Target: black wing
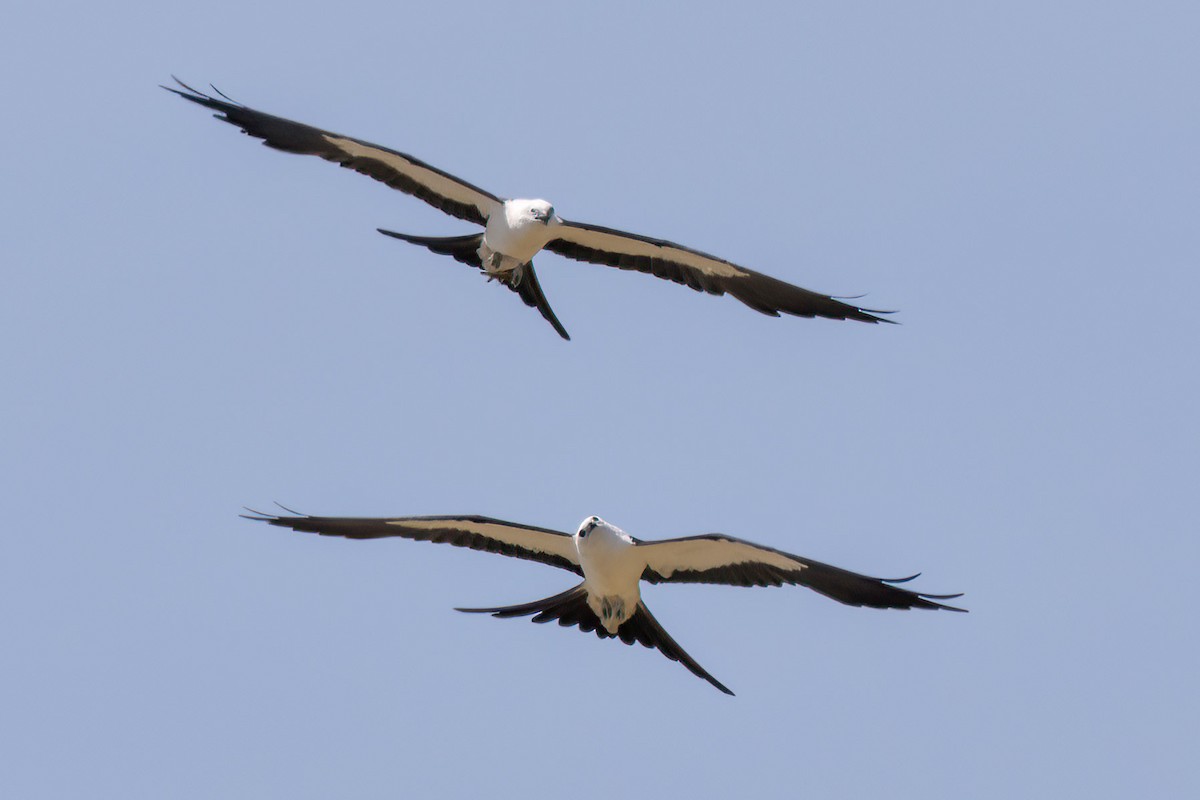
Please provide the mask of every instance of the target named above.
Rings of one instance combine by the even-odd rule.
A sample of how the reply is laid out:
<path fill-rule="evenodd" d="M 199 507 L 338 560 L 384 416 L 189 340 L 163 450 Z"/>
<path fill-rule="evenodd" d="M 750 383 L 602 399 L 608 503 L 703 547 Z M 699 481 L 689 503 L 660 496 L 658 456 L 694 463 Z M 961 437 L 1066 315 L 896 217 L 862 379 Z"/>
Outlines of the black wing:
<path fill-rule="evenodd" d="M 934 601 L 957 598 L 962 594 L 938 595 L 914 592 L 895 585 L 916 578 L 886 579 L 870 577 L 721 534 L 711 534 L 654 542 L 638 542 L 637 547 L 648 564 L 641 578 L 650 583 L 672 582 L 722 584 L 738 586 L 779 586 L 786 584 L 805 586 L 847 605 L 901 609 L 918 608 L 963 611 Z"/>
<path fill-rule="evenodd" d="M 771 316 L 778 316 L 783 313 L 797 316 L 855 320 L 872 323 L 892 321 L 874 315 L 890 312 L 859 308 L 832 297 L 801 288 L 700 251 L 667 241 L 594 225 L 563 220 L 555 238 L 543 248 L 572 259 L 647 273 L 715 295 L 729 294 L 751 308 Z"/>
<path fill-rule="evenodd" d="M 488 215 L 503 202 L 494 195 L 409 155 L 370 143 L 257 111 L 226 99 L 222 100 L 200 92 L 175 79 L 185 91 L 163 86 L 168 90 L 188 100 L 219 112 L 216 118 L 239 127 L 247 134 L 262 139 L 267 146 L 290 153 L 315 155 L 373 178 L 424 201 L 446 213 L 485 226 Z"/>
<path fill-rule="evenodd" d="M 254 512 L 246 518 L 300 531 L 353 539 L 373 539 L 394 537 L 448 544 L 547 564 L 582 575 L 576 547 L 572 536 L 561 532 L 479 516 L 441 516 L 382 518 L 294 516 L 277 516 Z"/>

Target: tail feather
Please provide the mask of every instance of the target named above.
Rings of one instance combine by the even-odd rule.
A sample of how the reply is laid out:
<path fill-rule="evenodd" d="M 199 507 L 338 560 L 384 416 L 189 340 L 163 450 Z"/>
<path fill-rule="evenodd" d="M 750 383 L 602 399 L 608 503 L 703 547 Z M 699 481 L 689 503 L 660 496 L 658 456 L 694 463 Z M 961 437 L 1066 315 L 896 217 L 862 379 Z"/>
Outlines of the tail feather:
<path fill-rule="evenodd" d="M 637 612 L 619 629 L 618 634 L 627 645 L 636 641 L 647 647 L 658 649 L 668 659 L 678 662 L 695 675 L 705 680 L 724 693 L 733 696 L 733 692 L 715 678 L 702 667 L 670 636 L 642 602 L 639 602 Z"/>
<path fill-rule="evenodd" d="M 455 610 L 470 613 L 489 613 L 498 618 L 508 618 L 532 615 L 532 621 L 538 623 L 554 621 L 565 627 L 577 626 L 583 632 L 595 632 L 601 639 L 618 638 L 627 645 L 638 643 L 648 648 L 656 649 L 669 659 L 678 662 L 695 675 L 705 680 L 724 693 L 734 695 L 731 691 L 700 666 L 662 627 L 644 604 L 640 600 L 634 615 L 613 634 L 603 627 L 599 618 L 587 603 L 587 590 L 582 583 L 571 589 L 548 598 L 518 605 L 486 608 L 459 608 Z"/>
<path fill-rule="evenodd" d="M 569 334 L 556 316 L 542 290 L 531 260 L 520 268 L 517 286 L 510 287 L 519 294 L 526 305 L 536 308 L 545 320 L 549 322 L 564 340 L 570 340 Z"/>
<path fill-rule="evenodd" d="M 466 613 L 488 613 L 499 618 L 507 618 L 537 614 L 539 618 L 535 621 L 545 622 L 557 617 L 548 615 L 545 619 L 539 619 L 545 614 L 561 613 L 581 600 L 585 607 L 587 594 L 582 583 L 575 587 L 559 594 L 543 599 L 522 604 L 501 607 L 479 608 L 456 608 L 455 610 Z"/>
<path fill-rule="evenodd" d="M 482 269 L 482 264 L 478 254 L 478 250 L 484 234 L 479 233 L 453 237 L 429 237 L 406 234 L 382 229 L 376 229 L 383 234 L 410 243 L 424 247 L 432 252 L 443 255 L 450 255 L 458 262 Z"/>
<path fill-rule="evenodd" d="M 426 248 L 432 252 L 453 257 L 456 261 L 484 270 L 478 251 L 484 234 L 479 233 L 453 237 L 427 237 L 401 233 L 383 229 L 376 229 L 382 234 Z M 532 263 L 528 262 L 515 270 L 511 282 L 504 282 L 507 287 L 519 295 L 525 304 L 536 309 L 554 328 L 563 339 L 570 340 L 569 334 L 554 313 L 541 288 Z"/>

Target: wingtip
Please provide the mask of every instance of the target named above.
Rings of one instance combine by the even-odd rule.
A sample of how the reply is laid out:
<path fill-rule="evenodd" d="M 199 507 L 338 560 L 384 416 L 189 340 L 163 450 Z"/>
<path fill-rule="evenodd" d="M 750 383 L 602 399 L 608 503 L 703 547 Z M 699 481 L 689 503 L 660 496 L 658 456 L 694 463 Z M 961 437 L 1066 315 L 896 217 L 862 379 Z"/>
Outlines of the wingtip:
<path fill-rule="evenodd" d="M 195 96 L 204 97 L 203 93 L 190 86 L 173 74 L 170 75 L 171 79 L 180 87 L 186 91 L 180 91 L 179 89 L 169 86 L 160 84 L 160 87 L 167 90 L 185 97 L 190 96 L 184 92 L 190 93 Z"/>
<path fill-rule="evenodd" d="M 404 241 L 409 241 L 409 238 L 405 234 L 381 228 L 377 228 L 377 232 L 389 237 L 398 239 Z"/>
<path fill-rule="evenodd" d="M 238 514 L 240 518 L 258 521 L 271 522 L 277 519 L 276 515 L 269 514 L 244 505 L 242 510 L 249 513 Z"/>
<path fill-rule="evenodd" d="M 869 322 L 875 324 L 883 323 L 897 325 L 903 324 L 897 320 L 878 315 L 889 315 L 898 313 L 898 310 L 886 310 L 862 308 L 855 308 L 859 312 L 859 316 L 852 317 L 856 320 Z"/>
<path fill-rule="evenodd" d="M 279 515 L 261 511 L 243 505 L 243 510 L 250 513 L 239 514 L 240 518 L 256 521 L 260 521 L 275 525 L 284 525 L 288 524 L 286 518 Z M 297 518 L 307 518 L 307 515 L 289 508 L 275 501 L 275 505 Z"/>
<path fill-rule="evenodd" d="M 244 105 L 233 99 L 211 84 L 211 88 L 222 100 L 193 87 L 172 74 L 171 78 L 180 88 L 159 84 L 160 87 L 192 102 L 217 110 L 226 115 L 236 109 L 245 109 Z M 217 116 L 218 119 L 228 121 L 228 116 Z"/>
<path fill-rule="evenodd" d="M 934 595 L 924 594 L 920 595 L 921 599 L 930 604 L 934 609 L 941 610 L 947 610 L 962 613 L 969 613 L 969 609 L 949 605 L 935 601 L 942 600 L 949 600 L 963 596 L 963 592 L 954 594 L 942 595 Z"/>
<path fill-rule="evenodd" d="M 839 304 L 844 309 L 851 309 L 853 313 L 846 313 L 842 316 L 836 318 L 866 322 L 874 324 L 883 323 L 899 325 L 900 321 L 877 315 L 890 315 L 898 313 L 897 309 L 888 310 L 867 308 L 858 306 L 852 301 L 859 300 L 866 296 L 864 293 L 859 295 L 830 295 L 829 299 Z M 829 317 L 835 317 L 831 313 Z"/>
<path fill-rule="evenodd" d="M 229 102 L 235 105 L 240 105 L 237 101 L 230 97 L 219 89 L 214 84 L 210 83 L 209 85 L 211 89 L 223 98 Z"/>
<path fill-rule="evenodd" d="M 486 613 L 494 617 L 503 619 L 507 616 L 502 613 L 502 609 L 492 608 L 466 608 L 456 607 L 452 610 L 463 613 L 478 614 Z"/>

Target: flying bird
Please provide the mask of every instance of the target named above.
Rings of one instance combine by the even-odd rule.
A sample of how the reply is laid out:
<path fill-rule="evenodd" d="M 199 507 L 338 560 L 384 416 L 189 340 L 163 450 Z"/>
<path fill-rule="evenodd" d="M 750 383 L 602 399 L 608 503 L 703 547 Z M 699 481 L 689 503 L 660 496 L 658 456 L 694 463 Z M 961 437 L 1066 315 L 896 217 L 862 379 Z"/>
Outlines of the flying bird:
<path fill-rule="evenodd" d="M 175 79 L 181 88 L 162 87 L 190 101 L 221 113 L 213 116 L 238 127 L 270 147 L 290 153 L 315 155 L 356 171 L 420 199 L 449 215 L 483 227 L 484 231 L 450 237 L 424 237 L 380 229 L 380 233 L 426 248 L 476 268 L 518 294 L 526 304 L 537 309 L 564 339 L 571 338 L 551 308 L 539 284 L 531 259 L 543 249 L 576 260 L 648 273 L 714 295 L 730 294 L 751 308 L 770 316 L 789 315 L 889 323 L 876 314 L 891 313 L 856 307 L 829 296 L 806 290 L 706 253 L 673 242 L 560 218 L 548 201 L 537 199 L 503 199 L 405 153 L 247 108 L 214 89 L 221 97 L 207 95 Z"/>
<path fill-rule="evenodd" d="M 577 626 L 582 631 L 655 649 L 726 694 L 734 694 L 684 651 L 655 619 L 641 598 L 639 582 L 723 584 L 737 586 L 802 585 L 847 605 L 899 609 L 919 608 L 964 611 L 935 601 L 957 598 L 960 594 L 938 595 L 916 592 L 894 585 L 916 578 L 887 579 L 873 578 L 726 535 L 712 534 L 657 541 L 641 541 L 594 515 L 585 519 L 574 534 L 478 516 L 428 516 L 385 518 L 281 516 L 252 511 L 244 517 L 295 530 L 351 539 L 403 538 L 449 544 L 543 563 L 575 573 L 584 580 L 572 588 L 545 599 L 517 605 L 455 610 L 472 613 L 488 613 L 500 618 L 531 616 L 537 624 L 556 620 L 560 626 Z"/>

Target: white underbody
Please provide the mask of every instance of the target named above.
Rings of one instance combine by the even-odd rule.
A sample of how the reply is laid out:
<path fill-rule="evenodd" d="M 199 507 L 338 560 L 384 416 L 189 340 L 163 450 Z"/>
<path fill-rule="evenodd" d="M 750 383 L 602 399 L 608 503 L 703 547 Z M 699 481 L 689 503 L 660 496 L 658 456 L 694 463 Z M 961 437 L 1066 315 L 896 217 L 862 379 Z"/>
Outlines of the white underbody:
<path fill-rule="evenodd" d="M 486 228 L 478 253 L 485 270 L 489 275 L 502 276 L 529 262 L 555 235 L 554 228 L 561 223 L 548 202 L 540 200 L 508 200 L 488 216 Z M 548 214 L 548 222 L 532 215 L 535 209 Z"/>
<path fill-rule="evenodd" d="M 589 604 L 609 633 L 615 634 L 620 626 L 634 615 L 640 601 L 639 581 L 646 565 L 638 553 L 632 538 L 616 527 L 599 520 L 585 536 L 576 535 L 575 539 Z"/>

